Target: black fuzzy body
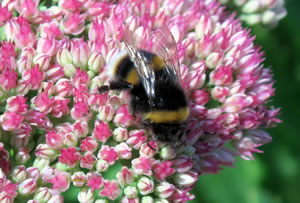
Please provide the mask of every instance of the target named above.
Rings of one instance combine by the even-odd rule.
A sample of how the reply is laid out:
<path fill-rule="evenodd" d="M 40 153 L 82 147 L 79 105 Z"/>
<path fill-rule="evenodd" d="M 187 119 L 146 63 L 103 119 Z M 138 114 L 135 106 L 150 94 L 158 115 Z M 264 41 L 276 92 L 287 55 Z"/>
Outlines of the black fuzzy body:
<path fill-rule="evenodd" d="M 130 83 L 132 85 L 128 90 L 131 96 L 130 107 L 131 113 L 134 115 L 139 114 L 142 119 L 143 125 L 150 129 L 153 133 L 155 138 L 160 141 L 171 143 L 178 142 L 184 133 L 185 127 L 185 122 L 181 120 L 180 121 L 174 120 L 161 122 L 156 120 L 144 118 L 144 115 L 153 112 L 176 112 L 180 109 L 187 108 L 188 105 L 184 91 L 180 85 L 169 76 L 164 68 L 153 67 L 155 74 L 155 96 L 152 102 L 150 102 L 143 85 L 139 80 L 139 78 L 134 82 L 129 82 L 129 75 L 135 68 L 134 64 L 130 59 L 129 55 L 128 55 L 121 58 L 116 64 L 114 72 L 115 74 L 113 84 Z M 148 62 L 151 63 L 156 55 L 146 51 L 142 51 Z M 118 89 L 122 91 L 122 88 Z"/>

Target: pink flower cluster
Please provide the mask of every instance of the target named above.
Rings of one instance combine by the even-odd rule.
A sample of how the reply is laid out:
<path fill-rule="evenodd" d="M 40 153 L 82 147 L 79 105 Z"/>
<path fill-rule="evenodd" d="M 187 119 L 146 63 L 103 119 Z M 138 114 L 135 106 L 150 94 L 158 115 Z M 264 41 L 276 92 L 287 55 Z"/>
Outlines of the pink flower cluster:
<path fill-rule="evenodd" d="M 271 70 L 263 67 L 263 55 L 259 48 L 254 45 L 248 30 L 243 29 L 239 20 L 227 15 L 222 6 L 214 0 L 156 0 L 132 1 L 60 0 L 52 5 L 44 4 L 39 5 L 39 0 L 3 0 L 0 9 L 0 30 L 5 39 L 0 42 L 0 122 L 1 126 L 0 141 L 0 202 L 27 201 L 32 203 L 39 202 L 63 202 L 62 192 L 67 191 L 71 184 L 81 189 L 78 195 L 79 202 L 94 202 L 97 193 L 101 198 L 95 201 L 99 203 L 108 199 L 123 202 L 171 202 L 180 203 L 190 201 L 195 197 L 189 192 L 195 184 L 199 175 L 207 173 L 216 173 L 224 166 L 232 166 L 236 155 L 248 159 L 253 159 L 252 152 L 262 152 L 256 148 L 269 142 L 272 138 L 263 130 L 281 121 L 276 118 L 280 110 L 266 105 L 269 99 L 274 93 Z M 98 93 L 97 88 L 110 80 L 104 70 L 111 58 L 122 49 L 121 41 L 125 29 L 129 29 L 136 34 L 146 38 L 150 32 L 161 25 L 167 25 L 176 40 L 181 71 L 182 85 L 189 99 L 190 115 L 184 144 L 177 151 L 171 146 L 151 140 L 150 132 L 138 126 L 138 122 L 131 116 L 128 104 L 130 97 L 127 92 L 110 92 L 103 94 Z"/>

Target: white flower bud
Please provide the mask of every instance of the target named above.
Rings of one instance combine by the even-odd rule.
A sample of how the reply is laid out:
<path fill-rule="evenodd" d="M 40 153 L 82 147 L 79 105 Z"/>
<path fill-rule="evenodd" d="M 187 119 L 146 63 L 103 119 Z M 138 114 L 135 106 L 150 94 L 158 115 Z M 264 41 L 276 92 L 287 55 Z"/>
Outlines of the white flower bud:
<path fill-rule="evenodd" d="M 87 187 L 83 188 L 82 188 L 78 194 L 78 201 L 81 203 L 93 203 L 94 199 L 94 194 L 91 190 L 91 188 L 85 188 Z"/>
<path fill-rule="evenodd" d="M 160 157 L 164 160 L 170 160 L 174 158 L 175 158 L 176 154 L 176 153 L 175 149 L 170 146 L 166 146 L 162 148 L 160 152 Z"/>
<path fill-rule="evenodd" d="M 129 198 L 133 198 L 137 197 L 137 191 L 136 187 L 131 186 L 127 186 L 124 190 L 124 194 Z"/>
<path fill-rule="evenodd" d="M 150 196 L 144 196 L 141 201 L 141 203 L 154 203 L 154 199 Z"/>

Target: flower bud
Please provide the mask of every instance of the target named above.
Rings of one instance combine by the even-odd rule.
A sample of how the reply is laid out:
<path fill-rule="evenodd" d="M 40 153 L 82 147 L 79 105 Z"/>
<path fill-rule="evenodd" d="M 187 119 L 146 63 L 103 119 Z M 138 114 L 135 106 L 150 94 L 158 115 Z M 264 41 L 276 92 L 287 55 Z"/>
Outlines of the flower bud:
<path fill-rule="evenodd" d="M 75 172 L 71 177 L 71 181 L 72 180 L 74 186 L 79 187 L 85 186 L 83 185 L 86 183 L 87 179 L 86 175 L 81 171 L 77 171 L 79 172 Z"/>
<path fill-rule="evenodd" d="M 179 173 L 181 173 L 189 171 L 193 166 L 193 162 L 192 158 L 185 155 L 181 155 L 175 160 L 174 165 L 176 167 L 176 171 Z"/>
<path fill-rule="evenodd" d="M 126 127 L 130 125 L 132 120 L 132 116 L 131 116 L 127 107 L 124 103 L 116 112 L 116 114 L 114 118 L 114 123 L 120 126 Z"/>
<path fill-rule="evenodd" d="M 207 57 L 206 60 L 206 64 L 208 68 L 213 69 L 217 66 L 222 63 L 223 57 L 224 57 L 222 53 L 218 52 L 212 52 L 214 53 L 210 53 Z"/>
<path fill-rule="evenodd" d="M 150 158 L 155 156 L 155 155 L 158 151 L 158 144 L 154 141 L 150 141 L 147 143 L 142 144 L 142 145 L 139 151 L 140 155 L 144 155 Z"/>
<path fill-rule="evenodd" d="M 136 30 L 136 29 L 139 24 L 139 18 L 136 16 L 132 15 L 130 16 L 126 19 L 125 20 L 126 25 L 127 25 L 129 30 L 133 31 Z"/>
<path fill-rule="evenodd" d="M 38 157 L 34 160 L 33 167 L 37 167 L 39 171 L 41 171 L 45 168 L 49 166 L 50 162 L 50 161 L 49 159 L 45 159 L 39 158 Z"/>
<path fill-rule="evenodd" d="M 53 101 L 51 105 L 51 110 L 52 108 L 51 115 L 56 118 L 60 118 L 64 116 L 69 114 L 70 110 L 68 106 L 70 99 L 69 98 L 65 98 L 57 96 L 55 96 Z"/>
<path fill-rule="evenodd" d="M 39 38 L 37 42 L 37 46 L 36 50 L 38 54 L 46 54 L 50 56 L 51 57 L 55 55 L 57 51 L 58 45 L 58 44 L 54 37 L 46 37 L 46 36 L 42 38 Z M 41 25 L 40 27 L 42 27 Z"/>
<path fill-rule="evenodd" d="M 88 134 L 89 130 L 88 123 L 85 121 L 79 121 L 81 122 L 76 121 L 72 126 L 72 130 L 74 134 L 75 134 L 77 138 L 81 138 L 86 136 Z"/>
<path fill-rule="evenodd" d="M 32 104 L 31 105 L 33 109 L 42 113 L 48 114 L 52 110 L 52 106 L 51 106 L 53 102 L 54 98 L 50 97 L 47 92 L 42 92 L 44 93 L 41 93 L 31 99 Z"/>
<path fill-rule="evenodd" d="M 48 201 L 52 196 L 52 192 L 49 188 L 45 187 L 41 187 L 37 188 L 34 194 L 34 195 L 33 199 L 39 202 L 40 203 L 44 203 L 48 202 Z"/>
<path fill-rule="evenodd" d="M 41 53 L 43 54 L 39 54 L 37 55 L 33 58 L 33 62 L 35 65 L 38 64 L 40 68 L 40 70 L 45 71 L 47 70 L 49 66 L 50 60 L 51 59 L 49 55 L 45 54 Z"/>
<path fill-rule="evenodd" d="M 37 181 L 39 179 L 40 175 L 40 170 L 39 172 L 38 168 L 34 167 L 30 167 L 26 169 L 27 175 L 28 178 L 32 178 L 36 180 Z"/>
<path fill-rule="evenodd" d="M 170 176 L 174 174 L 176 169 L 172 168 L 173 162 L 171 161 L 165 161 L 161 162 L 157 161 L 153 166 L 154 167 L 152 167 L 155 174 L 156 179 L 161 180 L 165 179 Z"/>
<path fill-rule="evenodd" d="M 274 11 L 268 10 L 266 11 L 262 14 L 262 15 L 261 19 L 263 24 L 268 25 L 269 25 L 274 23 L 274 19 L 276 19 L 276 13 Z"/>
<path fill-rule="evenodd" d="M 75 147 L 68 147 L 70 148 L 65 148 L 61 149 L 59 160 L 60 163 L 65 164 L 66 164 L 72 168 L 75 167 L 79 160 L 81 156 L 80 151 L 79 153 Z"/>
<path fill-rule="evenodd" d="M 147 137 L 145 135 L 143 130 L 133 130 L 129 132 L 129 137 L 126 142 L 127 144 L 131 146 L 135 149 L 139 149 L 144 142 L 146 141 Z"/>
<path fill-rule="evenodd" d="M 130 186 L 128 186 L 124 188 L 124 194 L 129 198 L 135 198 L 137 195 L 137 191 L 136 187 Z"/>
<path fill-rule="evenodd" d="M 57 81 L 62 78 L 64 77 L 64 70 L 62 66 L 58 64 L 54 64 L 49 66 L 45 73 L 46 74 L 46 78 L 49 80 L 53 81 Z M 56 84 L 57 86 L 57 83 Z"/>
<path fill-rule="evenodd" d="M 120 142 L 127 140 L 128 136 L 128 132 L 127 128 L 117 127 L 119 128 L 115 128 L 112 134 L 113 134 L 113 137 L 115 141 Z"/>
<path fill-rule="evenodd" d="M 108 167 L 109 169 L 109 163 L 108 165 L 107 161 L 100 159 L 99 159 L 96 164 L 96 170 L 99 172 L 103 172 L 107 171 Z"/>
<path fill-rule="evenodd" d="M 150 178 L 143 176 L 145 177 L 140 178 L 137 183 L 137 188 L 138 186 L 139 191 L 142 195 L 146 195 L 152 193 L 154 190 L 154 183 Z"/>
<path fill-rule="evenodd" d="M 118 158 L 118 154 L 115 148 L 113 147 L 111 147 L 107 145 L 103 145 L 99 151 L 98 156 L 97 154 L 97 158 L 105 160 L 110 166 L 113 165 Z"/>
<path fill-rule="evenodd" d="M 206 15 L 202 15 L 199 20 L 195 28 L 196 35 L 198 39 L 199 39 L 203 38 L 206 34 L 211 33 L 213 31 L 215 24 L 214 26 L 214 21 L 210 17 Z"/>
<path fill-rule="evenodd" d="M 88 61 L 88 64 L 89 70 L 93 71 L 95 73 L 99 73 L 102 68 L 104 64 L 104 59 L 101 53 L 97 52 L 93 52 Z"/>
<path fill-rule="evenodd" d="M 206 74 L 202 73 L 199 71 L 191 71 L 190 73 L 190 77 L 189 88 L 194 89 L 198 89 L 202 87 L 204 83 L 206 78 Z"/>
<path fill-rule="evenodd" d="M 176 184 L 182 188 L 187 188 L 193 186 L 196 182 L 198 178 L 198 175 L 196 173 L 189 171 L 191 172 L 179 173 L 175 174 L 174 177 L 174 181 Z"/>
<path fill-rule="evenodd" d="M 90 190 L 92 189 L 88 188 L 84 187 L 86 188 L 82 188 L 78 194 L 78 201 L 81 203 L 93 203 L 94 199 L 94 193 Z"/>
<path fill-rule="evenodd" d="M 110 129 L 107 123 L 97 120 L 94 125 L 95 125 L 94 130 L 92 134 L 92 137 L 96 138 L 99 141 L 103 143 L 105 143 L 109 138 L 112 134 Z"/>
<path fill-rule="evenodd" d="M 226 98 L 229 94 L 229 89 L 228 87 L 220 86 L 216 86 L 212 89 L 211 94 L 213 98 L 214 99 L 223 103 L 224 101 L 225 103 Z"/>
<path fill-rule="evenodd" d="M 12 172 L 11 171 L 12 180 L 15 182 L 20 183 L 24 181 L 27 177 L 26 171 L 24 166 L 16 166 Z"/>
<path fill-rule="evenodd" d="M 64 48 L 63 49 L 59 49 L 56 56 L 58 58 L 56 58 L 58 63 L 63 67 L 64 67 L 68 64 L 72 64 L 73 63 L 72 56 L 68 49 Z"/>
<path fill-rule="evenodd" d="M 126 196 L 123 196 L 120 201 L 120 203 L 139 203 L 139 198 L 137 197 L 130 198 Z"/>
<path fill-rule="evenodd" d="M 85 19 L 87 16 L 87 14 L 85 13 L 81 14 L 78 12 L 70 12 L 65 15 L 64 14 L 64 19 L 60 21 L 60 28 L 64 33 L 69 34 L 78 35 L 84 31 L 85 29 Z"/>
<path fill-rule="evenodd" d="M 73 132 L 68 132 L 70 133 L 66 133 L 64 136 L 64 140 L 63 141 L 64 145 L 69 146 L 67 147 L 77 146 L 78 142 L 78 138 L 76 136 Z"/>
<path fill-rule="evenodd" d="M 152 169 L 151 171 L 152 165 L 154 160 L 145 156 L 141 156 L 137 158 L 132 160 L 132 167 L 135 173 L 139 175 L 144 175 L 151 176 L 153 174 Z"/>
<path fill-rule="evenodd" d="M 112 107 L 113 106 L 108 104 L 106 105 L 100 106 L 99 109 L 99 114 L 97 116 L 98 119 L 104 121 L 108 122 L 112 120 L 115 113 L 115 109 Z"/>
<path fill-rule="evenodd" d="M 87 73 L 87 74 L 89 78 L 89 79 L 93 79 L 95 77 L 95 73 L 92 71 L 88 70 Z"/>
<path fill-rule="evenodd" d="M 254 13 L 258 11 L 261 7 L 262 6 L 260 1 L 258 0 L 253 0 L 249 1 L 243 5 L 242 10 L 242 12 L 247 13 Z"/>
<path fill-rule="evenodd" d="M 35 179 L 31 178 L 27 179 L 20 183 L 18 188 L 18 192 L 22 195 L 26 196 L 34 193 L 37 187 L 37 184 Z"/>
<path fill-rule="evenodd" d="M 89 151 L 87 152 L 86 152 L 81 156 L 80 165 L 81 168 L 91 169 L 94 167 L 94 163 L 95 164 L 97 159 L 96 158 L 93 154 L 94 153 Z"/>
<path fill-rule="evenodd" d="M 168 146 L 163 147 L 160 152 L 160 157 L 164 160 L 170 160 L 174 158 L 175 158 L 176 154 L 176 152 L 174 148 L 173 147 L 166 145 Z"/>
<path fill-rule="evenodd" d="M 39 15 L 38 2 L 33 0 L 28 0 L 30 1 L 16 1 L 15 4 L 15 8 L 19 14 L 21 16 L 22 16 L 27 19 L 31 19 Z"/>
<path fill-rule="evenodd" d="M 56 133 L 56 131 L 52 130 L 50 132 L 49 130 L 45 136 L 46 136 L 46 144 L 51 147 L 56 149 L 60 149 L 63 145 L 63 137 L 62 133 Z"/>
<path fill-rule="evenodd" d="M 75 74 L 76 70 L 76 67 L 72 64 L 67 64 L 63 66 L 64 70 L 64 73 L 66 77 L 71 77 Z"/>
<path fill-rule="evenodd" d="M 141 202 L 142 203 L 154 203 L 154 199 L 150 196 L 143 196 Z"/>
<path fill-rule="evenodd" d="M 244 14 L 240 16 L 241 20 L 245 21 L 246 23 L 250 25 L 254 25 L 260 23 L 261 21 L 261 14 Z"/>
<path fill-rule="evenodd" d="M 47 203 L 64 203 L 64 199 L 63 196 L 57 195 L 55 195 L 51 197 Z"/>
<path fill-rule="evenodd" d="M 85 69 L 87 65 L 89 53 L 89 49 L 87 45 L 88 44 L 84 42 L 83 39 L 73 39 L 71 43 L 71 53 L 73 60 L 74 65 L 81 68 L 81 69 Z"/>
<path fill-rule="evenodd" d="M 170 202 L 166 199 L 155 199 L 154 203 L 168 203 Z"/>
<path fill-rule="evenodd" d="M 121 186 L 128 185 L 126 184 L 131 184 L 133 182 L 134 176 L 134 172 L 130 169 L 129 169 L 125 166 L 123 166 L 120 171 L 121 172 L 118 172 L 116 176 L 118 181 Z"/>
<path fill-rule="evenodd" d="M 121 191 L 119 187 L 118 182 L 114 180 L 108 180 L 104 181 L 104 189 L 103 189 L 99 192 L 99 196 L 104 197 L 104 196 L 111 200 L 113 200 L 117 199 L 121 192 Z"/>
<path fill-rule="evenodd" d="M 17 61 L 17 69 L 19 74 L 23 74 L 24 71 L 30 69 L 32 66 L 32 62 L 33 58 L 35 55 L 35 49 L 27 47 L 25 48 L 23 48 L 21 54 L 20 58 Z"/>
<path fill-rule="evenodd" d="M 217 86 L 220 85 L 220 86 L 224 85 L 228 85 L 232 83 L 233 77 L 233 68 L 229 66 L 221 66 L 214 69 L 214 70 L 210 75 L 210 82 L 215 85 Z"/>
<path fill-rule="evenodd" d="M 96 140 L 97 139 L 95 139 L 90 136 L 86 137 L 85 139 L 81 140 L 80 149 L 81 151 L 86 152 L 88 151 L 93 152 L 97 149 L 98 145 L 98 144 Z"/>
<path fill-rule="evenodd" d="M 16 163 L 19 164 L 24 164 L 30 159 L 29 150 L 25 149 L 21 149 L 21 150 L 17 152 L 15 159 L 16 159 Z"/>
<path fill-rule="evenodd" d="M 24 118 L 25 117 L 14 112 L 6 112 L 0 117 L 0 121 L 2 125 L 2 127 L 5 131 L 9 131 L 20 128 L 23 120 Z"/>
<path fill-rule="evenodd" d="M 162 182 L 158 184 L 155 188 L 155 193 L 158 197 L 163 198 L 169 198 L 173 194 L 175 187 L 171 184 L 167 182 Z"/>
<path fill-rule="evenodd" d="M 39 158 L 44 159 L 50 160 L 54 159 L 57 155 L 57 154 L 56 150 L 55 150 L 47 145 L 48 144 L 39 144 L 36 149 L 35 155 Z"/>
<path fill-rule="evenodd" d="M 237 113 L 243 109 L 249 106 L 253 103 L 253 99 L 251 97 L 244 94 L 236 94 L 232 96 L 227 98 L 225 101 L 224 106 L 224 111 L 230 113 Z"/>
<path fill-rule="evenodd" d="M 71 83 L 70 80 L 69 80 L 65 78 L 63 78 L 59 79 L 56 83 L 55 88 L 55 95 L 57 96 L 64 97 L 71 96 L 72 94 L 72 88 L 73 88 Z"/>
<path fill-rule="evenodd" d="M 15 112 L 19 114 L 26 114 L 28 110 L 28 105 L 26 103 L 27 98 L 26 98 L 22 95 L 19 95 L 10 97 L 6 100 L 7 104 L 6 106 L 6 110 L 10 112 Z"/>
<path fill-rule="evenodd" d="M 115 148 L 117 152 L 120 159 L 130 159 L 132 155 L 131 151 L 133 150 L 124 142 L 121 143 L 115 146 Z"/>

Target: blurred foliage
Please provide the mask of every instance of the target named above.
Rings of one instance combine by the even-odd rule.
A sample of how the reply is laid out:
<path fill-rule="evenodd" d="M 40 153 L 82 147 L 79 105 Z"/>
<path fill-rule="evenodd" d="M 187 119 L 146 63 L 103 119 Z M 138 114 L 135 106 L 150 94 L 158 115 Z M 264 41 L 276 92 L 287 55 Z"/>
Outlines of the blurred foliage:
<path fill-rule="evenodd" d="M 256 44 L 260 45 L 265 53 L 265 67 L 271 66 L 273 70 L 275 81 L 276 94 L 270 104 L 281 108 L 280 118 L 284 121 L 276 127 L 267 131 L 273 136 L 273 141 L 269 144 L 260 148 L 265 151 L 265 154 L 255 154 L 256 161 L 237 160 L 235 169 L 226 167 L 216 175 L 206 175 L 200 176 L 196 187 L 192 192 L 197 196 L 193 203 L 199 202 L 204 203 L 296 203 L 300 202 L 300 118 L 300 109 L 298 105 L 300 104 L 300 4 L 300 0 L 286 0 L 286 5 L 288 13 L 287 17 L 282 20 L 277 28 L 269 30 L 259 27 L 252 27 L 252 34 L 256 36 Z"/>

